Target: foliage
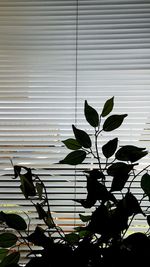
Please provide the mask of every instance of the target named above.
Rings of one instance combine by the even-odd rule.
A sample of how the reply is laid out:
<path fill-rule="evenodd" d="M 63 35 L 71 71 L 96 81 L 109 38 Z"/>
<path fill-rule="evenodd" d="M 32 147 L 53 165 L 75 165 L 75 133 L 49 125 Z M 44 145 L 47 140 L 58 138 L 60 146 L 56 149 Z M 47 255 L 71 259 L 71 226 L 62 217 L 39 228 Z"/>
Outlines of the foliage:
<path fill-rule="evenodd" d="M 111 139 L 99 148 L 99 137 L 106 132 L 110 132 L 120 127 L 128 114 L 117 114 L 109 115 L 113 111 L 114 103 L 114 98 L 112 97 L 105 102 L 100 115 L 96 110 L 85 101 L 84 109 L 84 113 L 86 120 L 93 129 L 93 138 L 85 131 L 80 129 L 73 124 L 72 127 L 74 138 L 70 138 L 63 141 L 63 144 L 72 151 L 59 163 L 74 165 L 81 164 L 85 159 L 91 155 L 97 162 L 95 169 L 89 170 L 84 170 L 87 194 L 85 199 L 78 199 L 74 200 L 78 205 L 82 205 L 85 209 L 91 209 L 91 215 L 78 214 L 82 222 L 81 227 L 75 228 L 73 232 L 66 234 L 55 222 L 52 215 L 46 188 L 39 176 L 34 174 L 31 169 L 23 166 L 13 166 L 14 170 L 14 179 L 20 179 L 20 188 L 26 199 L 30 199 L 36 209 L 39 219 L 43 221 L 43 228 L 38 225 L 32 233 L 29 231 L 31 222 L 30 219 L 28 224 L 20 215 L 0 212 L 0 220 L 5 229 L 11 229 L 0 234 L 0 267 L 12 266 L 19 266 L 20 248 L 22 244 L 28 246 L 31 258 L 26 265 L 26 267 L 42 266 L 42 265 L 55 267 L 62 266 L 68 267 L 75 266 L 83 267 L 132 266 L 136 263 L 138 267 L 143 263 L 147 264 L 150 250 L 150 243 L 149 230 L 145 233 L 140 232 L 127 234 L 134 218 L 139 213 L 145 219 L 145 223 L 150 227 L 150 216 L 148 213 L 149 206 L 142 210 L 142 202 L 146 199 L 150 200 L 150 176 L 148 172 L 148 166 L 139 171 L 135 170 L 139 160 L 146 156 L 148 153 L 145 148 L 132 145 L 127 145 L 119 147 L 119 142 L 118 138 Z M 138 199 L 131 190 L 134 180 L 141 178 L 140 186 L 143 192 L 142 198 Z M 31 244 L 42 247 L 35 251 Z M 111 178 L 111 184 L 107 183 Z M 106 159 L 102 163 L 102 158 Z"/>

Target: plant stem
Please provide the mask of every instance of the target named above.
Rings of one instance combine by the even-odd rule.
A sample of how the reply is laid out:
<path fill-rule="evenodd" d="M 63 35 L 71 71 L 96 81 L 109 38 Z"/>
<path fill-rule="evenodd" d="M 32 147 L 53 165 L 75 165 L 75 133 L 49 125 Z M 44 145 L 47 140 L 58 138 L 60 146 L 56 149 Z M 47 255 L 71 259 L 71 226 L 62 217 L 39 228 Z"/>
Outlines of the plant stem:
<path fill-rule="evenodd" d="M 95 128 L 95 145 L 96 153 L 97 157 L 96 157 L 98 161 L 99 168 L 102 172 L 100 157 L 99 155 L 98 144 L 98 133 Z"/>
<path fill-rule="evenodd" d="M 139 171 L 136 175 L 134 171 L 133 174 L 134 172 L 134 176 L 129 185 L 130 188 L 131 186 L 131 185 L 135 178 L 148 168 L 150 167 L 150 165 L 147 166 L 140 171 Z"/>

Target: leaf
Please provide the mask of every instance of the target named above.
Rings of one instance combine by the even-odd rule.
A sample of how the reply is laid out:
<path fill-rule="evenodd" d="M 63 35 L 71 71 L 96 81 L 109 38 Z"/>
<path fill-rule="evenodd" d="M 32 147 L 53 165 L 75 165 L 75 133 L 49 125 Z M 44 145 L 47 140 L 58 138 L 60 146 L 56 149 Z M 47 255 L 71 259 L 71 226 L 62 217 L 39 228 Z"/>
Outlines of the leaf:
<path fill-rule="evenodd" d="M 44 187 L 43 187 L 42 183 L 36 183 L 36 188 L 39 198 L 39 200 L 42 200 L 42 196 Z"/>
<path fill-rule="evenodd" d="M 142 259 L 142 262 L 145 263 L 147 263 L 148 258 L 149 260 L 149 254 L 150 244 L 149 235 L 148 237 L 145 233 L 139 232 L 135 232 L 137 233 L 130 234 L 124 241 L 125 245 L 129 248 L 132 250 L 131 251 L 135 253 L 135 258 L 137 261 L 137 255 L 139 255 L 139 259 Z M 145 260 L 145 256 L 147 256 L 147 260 Z M 139 266 L 137 265 L 141 266 L 141 264 L 136 265 Z M 144 262 L 143 261 L 144 259 Z"/>
<path fill-rule="evenodd" d="M 79 215 L 79 216 L 82 222 L 87 222 L 91 219 L 91 215 L 87 215 L 87 216 L 80 214 Z"/>
<path fill-rule="evenodd" d="M 84 110 L 84 114 L 87 121 L 92 127 L 97 127 L 99 124 L 99 116 L 96 110 L 88 104 L 87 100 L 85 100 Z"/>
<path fill-rule="evenodd" d="M 132 164 L 128 164 L 121 162 L 115 162 L 117 163 L 113 163 L 110 167 L 108 167 L 107 171 L 108 175 L 112 176 L 114 177 L 112 183 L 110 192 L 111 191 L 121 191 L 124 187 L 124 186 L 127 181 L 129 177 L 129 173 L 133 168 L 134 165 Z"/>
<path fill-rule="evenodd" d="M 124 206 L 123 208 L 125 209 L 128 216 L 132 216 L 133 214 L 135 215 L 139 213 L 143 214 L 145 216 L 141 208 L 139 203 L 138 202 L 138 201 L 134 195 L 130 192 L 127 192 L 123 200 L 123 204 Z"/>
<path fill-rule="evenodd" d="M 108 167 L 107 171 L 108 175 L 113 176 L 119 175 L 120 176 L 125 173 L 127 174 L 133 169 L 134 165 L 135 164 L 127 164 L 123 162 L 117 162 L 115 163 L 114 163 Z"/>
<path fill-rule="evenodd" d="M 19 166 L 15 165 L 14 168 L 14 173 L 16 179 L 20 174 L 21 170 L 21 166 Z"/>
<path fill-rule="evenodd" d="M 77 128 L 73 125 L 72 124 L 73 131 L 76 139 L 80 144 L 82 146 L 86 148 L 90 148 L 92 144 L 91 141 L 91 140 L 88 134 L 84 131 Z"/>
<path fill-rule="evenodd" d="M 118 138 L 115 138 L 109 141 L 104 145 L 102 146 L 102 150 L 103 154 L 106 158 L 110 158 L 115 152 L 117 148 L 118 142 Z"/>
<path fill-rule="evenodd" d="M 79 237 L 82 238 L 88 237 L 90 234 L 90 232 L 86 230 L 80 230 L 79 233 Z"/>
<path fill-rule="evenodd" d="M 44 233 L 44 231 L 41 227 L 37 226 L 34 232 L 27 237 L 27 239 L 28 241 L 33 243 L 35 245 L 45 247 L 50 244 L 51 244 L 52 241 L 51 238 L 47 237 Z"/>
<path fill-rule="evenodd" d="M 87 231 L 88 230 L 94 233 L 104 234 L 108 231 L 108 227 L 110 218 L 109 217 L 109 213 L 107 207 L 104 205 L 100 205 L 100 207 L 99 205 L 93 213 L 92 213 L 90 222 L 89 223 L 87 227 Z"/>
<path fill-rule="evenodd" d="M 1 261 L 5 258 L 8 253 L 8 250 L 6 249 L 0 249 L 0 261 Z"/>
<path fill-rule="evenodd" d="M 43 208 L 38 202 L 37 204 L 35 204 L 36 209 L 39 216 L 39 219 L 43 219 L 43 220 L 48 217 L 48 215 Z"/>
<path fill-rule="evenodd" d="M 86 157 L 86 152 L 82 150 L 76 150 L 78 151 L 74 151 L 68 154 L 64 159 L 59 162 L 59 163 L 63 164 L 76 165 L 82 163 Z"/>
<path fill-rule="evenodd" d="M 32 180 L 32 173 L 31 175 L 28 171 L 26 174 L 20 174 L 20 179 L 21 183 L 20 187 L 26 199 L 28 199 L 29 196 L 34 196 L 36 195 L 36 191 Z"/>
<path fill-rule="evenodd" d="M 117 176 L 114 176 L 111 186 L 111 190 L 110 190 L 111 192 L 116 191 L 121 191 L 124 187 L 129 177 L 129 175 L 127 174 L 123 174 L 123 175 L 119 177 L 120 176 L 115 175 Z"/>
<path fill-rule="evenodd" d="M 14 266 L 13 265 L 13 264 L 17 264 L 19 260 L 20 256 L 20 253 L 18 252 L 14 252 L 10 254 L 4 258 L 0 264 L 0 267 Z"/>
<path fill-rule="evenodd" d="M 67 139 L 63 141 L 62 141 L 68 149 L 75 150 L 77 150 L 81 148 L 82 147 L 76 139 L 70 138 L 68 139 Z"/>
<path fill-rule="evenodd" d="M 107 132 L 112 131 L 118 128 L 122 123 L 124 119 L 127 115 L 128 114 L 123 114 L 121 115 L 113 115 L 107 118 L 104 123 L 103 126 L 103 130 Z"/>
<path fill-rule="evenodd" d="M 68 233 L 70 234 L 66 234 L 65 237 L 66 241 L 72 245 L 76 244 L 77 243 L 78 243 L 80 238 L 78 234 L 74 233 Z"/>
<path fill-rule="evenodd" d="M 150 197 L 150 175 L 147 173 L 146 173 L 142 176 L 141 181 L 141 187 L 146 195 Z"/>
<path fill-rule="evenodd" d="M 105 102 L 101 115 L 103 117 L 107 116 L 112 110 L 114 105 L 114 97 L 113 97 L 109 99 Z"/>
<path fill-rule="evenodd" d="M 48 214 L 48 216 L 45 220 L 46 225 L 50 228 L 54 228 L 55 226 L 55 224 L 53 220 L 51 215 Z"/>
<path fill-rule="evenodd" d="M 16 214 L 8 214 L 1 211 L 1 215 L 3 216 L 3 219 L 8 226 L 8 227 L 12 228 L 16 230 L 25 230 L 27 227 L 27 225 L 24 219 L 20 216 Z"/>
<path fill-rule="evenodd" d="M 4 233 L 0 234 L 0 247 L 7 248 L 8 248 L 16 244 L 17 240 L 18 240 L 17 236 L 11 233 Z"/>
<path fill-rule="evenodd" d="M 127 145 L 122 147 L 116 152 L 115 157 L 116 155 L 116 159 L 124 161 L 129 161 L 134 162 L 140 159 L 146 155 L 147 155 L 148 152 L 143 150 L 145 150 L 145 148 L 142 148 L 130 145 Z"/>
<path fill-rule="evenodd" d="M 103 184 L 99 182 L 96 180 L 89 180 L 91 181 L 87 181 L 87 189 L 88 193 L 87 197 L 88 203 L 91 200 L 102 200 L 103 202 L 103 203 L 109 200 L 112 200 L 114 203 L 116 200 L 113 196 L 107 189 L 107 187 Z"/>

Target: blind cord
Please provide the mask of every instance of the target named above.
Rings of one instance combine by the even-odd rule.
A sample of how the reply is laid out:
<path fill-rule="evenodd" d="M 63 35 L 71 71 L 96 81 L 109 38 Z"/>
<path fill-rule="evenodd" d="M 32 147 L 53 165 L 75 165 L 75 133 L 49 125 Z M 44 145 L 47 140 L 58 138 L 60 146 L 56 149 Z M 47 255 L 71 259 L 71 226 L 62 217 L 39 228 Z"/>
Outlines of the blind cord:
<path fill-rule="evenodd" d="M 78 0 L 76 0 L 76 17 L 75 22 L 76 20 L 75 38 L 75 124 L 77 127 L 77 102 L 78 94 L 77 96 L 78 84 L 78 19 L 79 5 Z M 76 199 L 76 195 L 77 191 L 76 193 L 77 177 L 77 170 L 75 165 L 75 173 L 74 178 L 75 176 L 74 183 L 74 199 Z M 76 202 L 74 202 L 74 228 L 76 224 Z"/>

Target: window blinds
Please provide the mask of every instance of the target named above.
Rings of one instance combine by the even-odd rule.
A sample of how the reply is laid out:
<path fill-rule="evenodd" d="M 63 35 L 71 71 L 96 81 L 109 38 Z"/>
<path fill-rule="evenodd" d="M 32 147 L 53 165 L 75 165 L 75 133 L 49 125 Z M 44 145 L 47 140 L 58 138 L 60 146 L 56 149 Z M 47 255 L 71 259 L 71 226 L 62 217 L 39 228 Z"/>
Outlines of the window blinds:
<path fill-rule="evenodd" d="M 72 136 L 71 124 L 75 123 L 82 129 L 91 130 L 84 119 L 83 112 L 84 99 L 87 99 L 90 104 L 99 110 L 107 99 L 113 96 L 115 97 L 115 113 L 129 113 L 128 117 L 121 128 L 115 131 L 115 136 L 119 136 L 120 144 L 134 144 L 149 147 L 150 60 L 150 1 L 136 0 L 104 0 L 91 1 L 85 0 L 61 0 L 50 1 L 0 0 L 0 167 L 0 202 L 3 209 L 17 211 L 25 217 L 23 211 L 30 212 L 33 218 L 33 224 L 38 222 L 30 201 L 25 201 L 20 191 L 18 181 L 12 179 L 13 174 L 10 159 L 16 164 L 24 165 L 28 167 L 36 168 L 36 173 L 40 175 L 47 187 L 54 216 L 56 220 L 67 232 L 80 222 L 78 214 L 83 211 L 82 207 L 74 203 L 71 199 L 84 197 L 85 189 L 85 178 L 82 173 L 83 168 L 93 167 L 91 161 L 87 161 L 75 169 L 70 166 L 57 164 L 68 152 L 63 146 L 61 141 Z M 142 227 L 142 219 L 138 217 L 133 227 Z M 104 142 L 112 137 L 111 132 L 103 138 Z M 142 193 L 137 191 L 138 180 L 134 186 L 138 196 Z M 141 165 L 147 164 L 148 158 Z"/>

